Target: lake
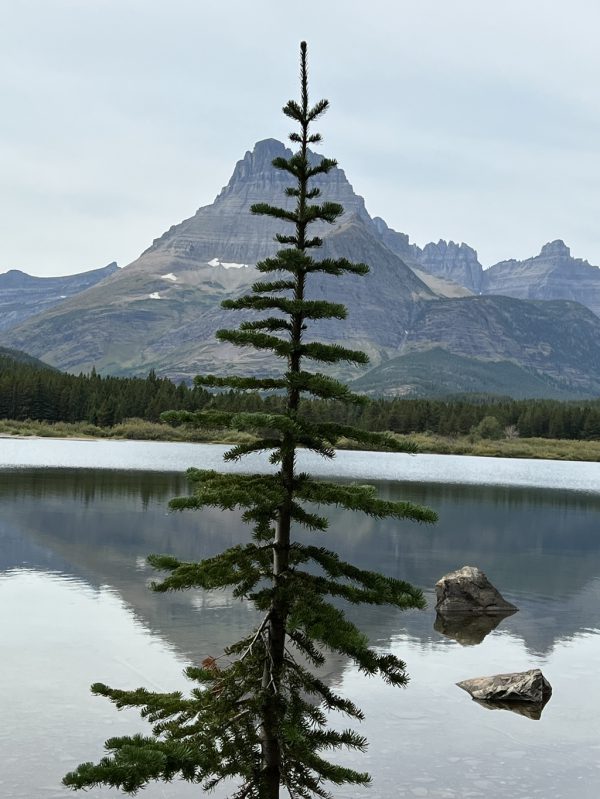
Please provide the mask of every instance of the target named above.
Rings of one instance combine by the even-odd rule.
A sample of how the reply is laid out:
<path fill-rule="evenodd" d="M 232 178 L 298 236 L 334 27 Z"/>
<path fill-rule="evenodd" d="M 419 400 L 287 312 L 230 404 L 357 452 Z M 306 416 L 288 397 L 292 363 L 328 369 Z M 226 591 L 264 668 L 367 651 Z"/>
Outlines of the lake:
<path fill-rule="evenodd" d="M 600 566 L 600 464 L 341 452 L 333 465 L 307 458 L 302 467 L 351 479 L 371 479 L 387 499 L 409 499 L 436 508 L 441 518 L 436 526 L 375 520 L 337 510 L 324 544 L 362 567 L 405 579 L 423 588 L 429 601 L 426 611 L 353 608 L 351 615 L 368 634 L 373 644 L 406 660 L 411 681 L 406 689 L 394 689 L 360 675 L 344 658 L 327 658 L 326 680 L 361 705 L 367 717 L 359 728 L 371 742 L 367 755 L 339 755 L 339 759 L 373 774 L 371 788 L 334 790 L 340 799 L 407 797 L 521 799 L 594 799 L 600 793 Z M 146 729 L 135 713 L 117 712 L 108 701 L 90 695 L 88 685 L 97 680 L 122 688 L 185 689 L 184 665 L 218 653 L 255 623 L 255 611 L 224 592 L 156 595 L 145 587 L 153 575 L 144 562 L 150 552 L 169 552 L 185 559 L 205 558 L 248 536 L 237 514 L 212 511 L 169 513 L 168 498 L 187 493 L 186 479 L 178 472 L 188 466 L 217 467 L 224 448 L 210 445 L 1 439 L 0 444 L 0 570 L 2 754 L 0 794 L 11 799 L 58 799 L 72 794 L 59 786 L 62 775 L 81 761 L 99 758 L 105 738 Z M 503 620 L 478 645 L 458 634 L 463 644 L 435 630 L 434 583 L 445 573 L 466 564 L 479 566 L 520 612 Z M 480 706 L 454 684 L 461 679 L 539 667 L 553 686 L 553 696 L 538 720 Z M 141 796 L 180 799 L 202 795 L 197 787 L 175 784 L 149 787 Z M 123 794 L 98 788 L 83 795 L 98 799 Z M 247 468 L 265 469 L 265 460 L 253 459 Z"/>

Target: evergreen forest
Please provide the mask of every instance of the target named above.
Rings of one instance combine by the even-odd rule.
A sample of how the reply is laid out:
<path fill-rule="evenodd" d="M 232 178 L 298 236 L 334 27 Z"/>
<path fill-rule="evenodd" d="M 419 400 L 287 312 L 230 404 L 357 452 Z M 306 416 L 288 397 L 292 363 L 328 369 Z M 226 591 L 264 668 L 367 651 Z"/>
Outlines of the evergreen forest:
<path fill-rule="evenodd" d="M 105 428 L 133 418 L 156 422 L 166 410 L 196 411 L 211 408 L 228 411 L 271 412 L 281 410 L 283 396 L 267 396 L 254 391 L 210 393 L 200 385 L 175 384 L 167 378 L 159 378 L 151 371 L 146 378 L 100 376 L 94 370 L 89 374 L 74 375 L 43 367 L 36 361 L 22 361 L 0 353 L 0 419 L 52 422 L 88 422 Z M 444 399 L 402 398 L 372 400 L 362 405 L 337 405 L 326 400 L 304 400 L 306 416 L 315 422 L 326 421 L 355 425 L 369 431 L 389 431 L 403 434 L 427 432 L 447 436 L 467 435 L 489 416 L 497 420 L 499 433 L 524 437 L 578 440 L 600 440 L 600 400 L 559 401 L 555 400 L 525 400 L 471 395 Z"/>

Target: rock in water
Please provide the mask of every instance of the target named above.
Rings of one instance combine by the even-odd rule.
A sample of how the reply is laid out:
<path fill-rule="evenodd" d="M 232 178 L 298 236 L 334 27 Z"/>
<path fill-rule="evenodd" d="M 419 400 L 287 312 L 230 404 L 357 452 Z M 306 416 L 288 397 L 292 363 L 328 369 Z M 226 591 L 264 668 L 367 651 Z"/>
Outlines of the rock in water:
<path fill-rule="evenodd" d="M 539 669 L 533 669 L 525 672 L 509 673 L 471 679 L 457 683 L 458 687 L 468 692 L 475 700 L 487 702 L 508 703 L 528 702 L 543 706 L 548 700 L 552 693 L 552 688 Z"/>
<path fill-rule="evenodd" d="M 465 566 L 444 576 L 435 584 L 437 598 L 436 611 L 441 615 L 460 614 L 498 614 L 505 615 L 516 612 L 518 608 L 506 601 L 493 585 L 489 581 L 484 573 L 476 567 Z"/>

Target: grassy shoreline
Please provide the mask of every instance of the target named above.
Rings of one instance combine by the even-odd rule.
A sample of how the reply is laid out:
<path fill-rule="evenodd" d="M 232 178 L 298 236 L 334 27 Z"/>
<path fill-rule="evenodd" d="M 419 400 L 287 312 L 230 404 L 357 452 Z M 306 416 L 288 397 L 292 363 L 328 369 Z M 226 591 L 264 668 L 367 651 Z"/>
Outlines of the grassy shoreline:
<path fill-rule="evenodd" d="M 0 420 L 0 437 L 49 438 L 74 438 L 82 440 L 104 439 L 234 444 L 253 440 L 252 436 L 228 430 L 216 431 L 191 430 L 134 419 L 106 429 L 87 423 L 45 422 Z M 421 453 L 466 455 L 494 457 L 600 462 L 600 441 L 588 441 L 536 438 L 518 438 L 495 440 L 480 439 L 475 441 L 470 437 L 448 437 L 432 434 L 421 433 L 410 436 L 396 436 L 401 440 L 409 438 L 416 443 Z M 339 449 L 361 449 L 355 442 L 341 441 Z"/>

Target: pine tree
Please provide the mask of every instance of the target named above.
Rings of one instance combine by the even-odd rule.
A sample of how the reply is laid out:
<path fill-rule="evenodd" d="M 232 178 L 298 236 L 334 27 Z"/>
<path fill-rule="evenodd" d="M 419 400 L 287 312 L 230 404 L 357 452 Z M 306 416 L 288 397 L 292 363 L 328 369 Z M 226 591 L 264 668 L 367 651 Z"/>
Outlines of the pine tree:
<path fill-rule="evenodd" d="M 196 380 L 197 386 L 284 393 L 283 412 L 237 412 L 212 409 L 196 412 L 171 412 L 165 417 L 173 424 L 232 429 L 256 434 L 252 443 L 235 446 L 224 457 L 235 462 L 249 452 L 270 451 L 270 462 L 279 468 L 271 474 L 229 474 L 193 469 L 187 474 L 195 487 L 194 495 L 170 502 L 175 509 L 212 507 L 243 510 L 243 519 L 254 527 L 251 543 L 235 546 L 201 563 L 182 562 L 172 556 L 150 556 L 151 565 L 170 574 L 152 587 L 161 592 L 191 588 L 232 588 L 235 596 L 251 600 L 264 615 L 257 629 L 230 647 L 223 657 L 187 668 L 187 677 L 198 684 L 189 695 L 152 693 L 143 688 L 127 692 L 96 683 L 91 690 L 112 700 L 118 708 L 136 706 L 153 725 L 153 735 L 113 738 L 105 743 L 109 753 L 97 766 L 87 762 L 65 777 L 65 784 L 75 789 L 105 784 L 133 793 L 152 780 L 172 780 L 176 775 L 210 789 L 229 777 L 237 780 L 236 799 L 276 799 L 282 787 L 291 798 L 328 796 L 326 784 L 366 784 L 370 775 L 326 761 L 322 751 L 344 747 L 363 751 L 367 741 L 353 730 L 338 731 L 328 727 L 327 712 L 335 710 L 359 720 L 362 712 L 351 700 L 340 697 L 313 670 L 324 662 L 324 649 L 338 652 L 352 660 L 365 675 L 380 675 L 393 686 L 406 684 L 405 664 L 395 656 L 370 649 L 366 638 L 339 610 L 339 601 L 411 608 L 424 606 L 422 592 L 405 582 L 355 567 L 323 547 L 300 543 L 291 537 L 293 527 L 325 532 L 328 519 L 313 510 L 314 506 L 333 505 L 375 516 L 433 522 L 434 512 L 409 503 L 380 500 L 372 487 L 317 481 L 297 470 L 296 453 L 302 447 L 329 459 L 340 436 L 362 444 L 401 450 L 393 437 L 329 422 L 309 422 L 302 413 L 302 398 L 308 396 L 350 404 L 363 402 L 336 379 L 304 369 L 304 361 L 367 363 L 364 353 L 306 338 L 310 322 L 321 319 L 345 319 L 346 309 L 340 304 L 306 298 L 307 281 L 315 274 L 364 276 L 369 267 L 342 259 L 315 260 L 310 253 L 323 242 L 308 231 L 313 222 L 333 223 L 343 211 L 335 202 L 316 203 L 320 189 L 310 187 L 311 178 L 332 171 L 337 162 L 323 157 L 317 164 L 307 148 L 320 142 L 320 134 L 309 132 L 310 125 L 328 109 L 326 99 L 309 106 L 305 42 L 301 45 L 301 102 L 289 101 L 282 111 L 300 127 L 289 136 L 298 151 L 289 158 L 276 158 L 272 166 L 288 173 L 294 185 L 286 190 L 292 209 L 261 204 L 252 207 L 253 213 L 271 216 L 291 225 L 292 232 L 276 236 L 283 249 L 256 266 L 267 279 L 255 282 L 249 295 L 222 303 L 226 309 L 273 313 L 216 333 L 219 340 L 276 354 L 288 367 L 280 378 L 205 376 Z"/>

